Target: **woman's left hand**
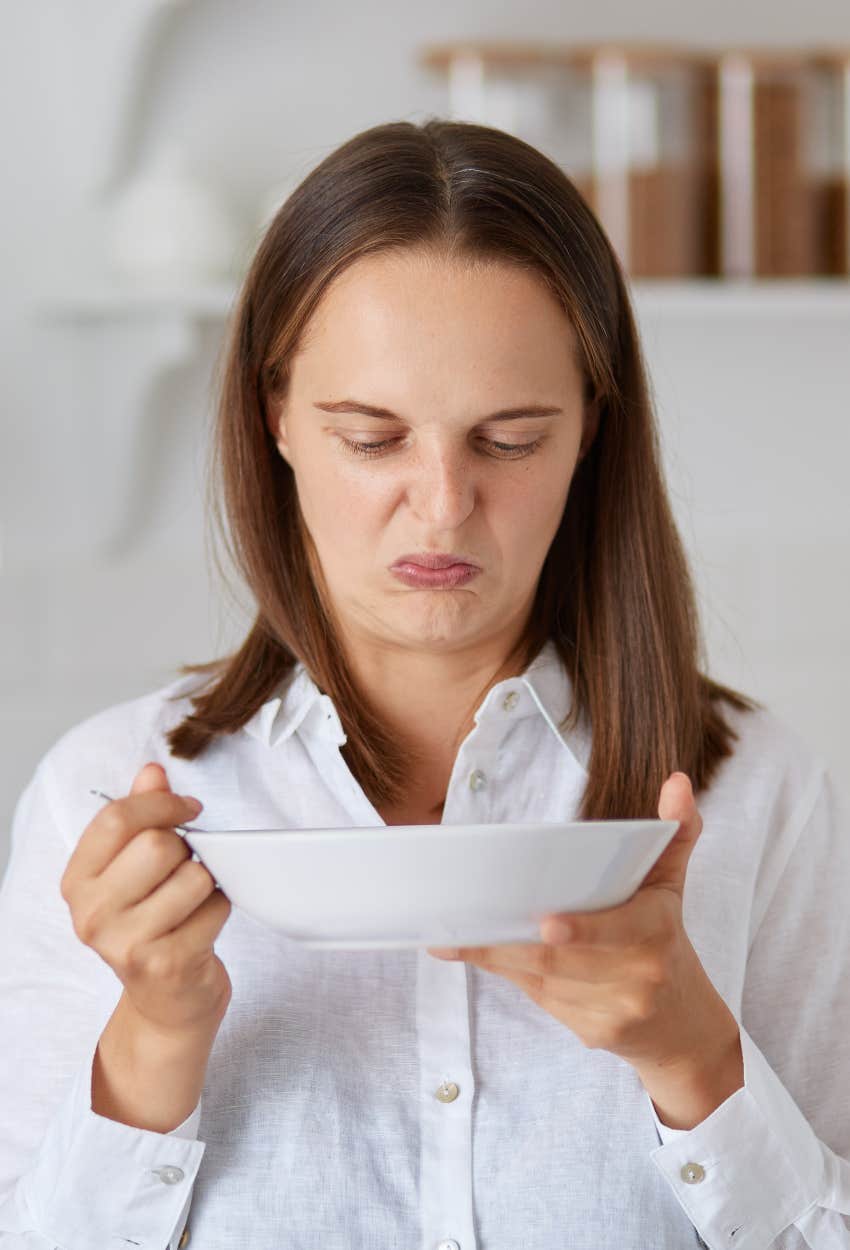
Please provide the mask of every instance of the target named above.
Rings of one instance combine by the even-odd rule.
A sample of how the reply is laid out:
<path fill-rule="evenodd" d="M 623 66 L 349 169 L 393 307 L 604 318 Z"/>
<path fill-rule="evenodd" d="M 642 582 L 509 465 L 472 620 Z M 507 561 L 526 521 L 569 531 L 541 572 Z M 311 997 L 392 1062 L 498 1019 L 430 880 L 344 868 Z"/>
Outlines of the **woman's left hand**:
<path fill-rule="evenodd" d="M 640 1072 L 699 1071 L 738 1044 L 738 1024 L 706 973 L 682 924 L 682 898 L 688 860 L 703 827 L 688 776 L 673 772 L 661 789 L 658 810 L 660 819 L 679 819 L 680 827 L 630 900 L 616 907 L 595 912 L 549 914 L 539 923 L 542 942 L 467 948 L 441 953 L 443 948 L 427 948 L 431 954 L 441 958 L 455 957 L 514 981 L 536 1003 L 575 1033 L 587 1047 L 604 1049 L 622 1057 Z M 567 921 L 573 931 L 568 937 L 558 925 Z"/>

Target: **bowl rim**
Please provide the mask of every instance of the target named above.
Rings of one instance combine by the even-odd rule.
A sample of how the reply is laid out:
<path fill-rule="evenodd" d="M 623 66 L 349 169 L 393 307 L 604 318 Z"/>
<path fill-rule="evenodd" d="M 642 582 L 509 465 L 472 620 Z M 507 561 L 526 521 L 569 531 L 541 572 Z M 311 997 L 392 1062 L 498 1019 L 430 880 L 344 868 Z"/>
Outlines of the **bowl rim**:
<path fill-rule="evenodd" d="M 334 842 L 361 836 L 370 841 L 396 839 L 400 836 L 457 837 L 459 832 L 475 837 L 490 835 L 503 835 L 547 827 L 568 832 L 591 829 L 598 827 L 615 830 L 619 826 L 640 826 L 631 830 L 635 837 L 652 837 L 663 828 L 673 830 L 679 825 L 680 821 L 649 818 L 626 818 L 580 821 L 523 821 L 450 824 L 428 824 L 326 827 L 314 827 L 291 829 L 261 828 L 255 829 L 207 830 L 185 829 L 186 838 L 253 836 L 267 837 L 273 836 L 286 841 Z"/>

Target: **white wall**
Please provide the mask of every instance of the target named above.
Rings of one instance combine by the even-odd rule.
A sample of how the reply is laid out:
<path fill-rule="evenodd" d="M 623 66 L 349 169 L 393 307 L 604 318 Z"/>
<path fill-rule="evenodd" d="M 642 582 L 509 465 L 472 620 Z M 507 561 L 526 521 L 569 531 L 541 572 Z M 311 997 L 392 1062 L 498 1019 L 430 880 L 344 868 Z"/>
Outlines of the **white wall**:
<path fill-rule="evenodd" d="M 248 263 L 258 202 L 267 188 L 301 176 L 339 142 L 366 126 L 393 119 L 420 120 L 446 106 L 441 82 L 415 66 L 421 45 L 460 36 L 583 39 L 612 36 L 726 42 L 850 41 L 850 10 L 837 0 L 813 0 L 802 9 L 758 0 L 700 6 L 653 0 L 634 6 L 615 0 L 571 8 L 556 2 L 411 6 L 338 4 L 182 3 L 147 49 L 145 86 L 123 130 L 107 53 L 119 40 L 115 7 L 84 0 L 5 8 L 0 73 L 6 195 L 2 202 L 0 313 L 0 819 L 0 872 L 14 803 L 38 759 L 59 734 L 90 712 L 168 681 L 178 662 L 212 656 L 237 638 L 245 618 L 225 612 L 206 572 L 200 492 L 211 370 L 223 326 L 215 314 L 195 326 L 149 396 L 133 444 L 135 386 L 123 389 L 118 361 L 164 350 L 161 337 L 186 331 L 154 320 L 116 318 L 72 336 L 35 318 L 56 291 L 77 291 L 102 270 L 100 194 L 140 166 L 166 136 L 189 149 L 197 172 L 220 188 L 242 225 L 245 242 L 237 263 Z M 714 674 L 753 693 L 798 725 L 830 761 L 842 785 L 850 772 L 850 734 L 843 723 L 850 679 L 840 649 L 850 633 L 847 499 L 850 282 L 842 308 L 802 305 L 775 293 L 761 309 L 734 302 L 666 307 L 649 294 L 640 304 L 674 502 L 697 571 Z M 129 542 L 122 557 L 106 561 L 71 539 L 84 530 L 85 505 L 101 504 L 110 517 L 124 490 L 117 457 L 132 465 Z"/>

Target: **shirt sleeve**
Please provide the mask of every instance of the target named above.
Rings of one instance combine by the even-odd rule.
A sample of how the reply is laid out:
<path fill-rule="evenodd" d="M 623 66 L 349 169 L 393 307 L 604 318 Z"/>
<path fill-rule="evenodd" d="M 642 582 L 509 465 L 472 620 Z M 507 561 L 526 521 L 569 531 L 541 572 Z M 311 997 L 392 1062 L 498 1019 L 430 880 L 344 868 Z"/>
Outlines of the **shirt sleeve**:
<path fill-rule="evenodd" d="M 681 1129 L 675 1129 L 664 1124 L 660 1121 L 654 1104 L 648 1092 L 644 1091 L 654 1121 L 658 1132 L 659 1138 L 662 1144 L 669 1142 L 686 1134 L 693 1130 Z"/>
<path fill-rule="evenodd" d="M 805 1244 L 813 1250 L 850 1250 L 850 1029 L 850 814 L 828 771 L 821 771 L 810 785 L 802 806 L 806 817 L 750 942 L 739 1024 L 744 1065 L 744 1084 L 692 1130 L 674 1130 L 661 1123 L 648 1096 L 662 1144 L 649 1154 L 709 1250 L 795 1250 Z"/>
<path fill-rule="evenodd" d="M 78 939 L 59 885 L 72 850 L 61 834 L 50 795 L 47 756 L 19 798 L 13 817 L 10 856 L 0 890 L 0 1035 L 3 1039 L 0 1077 L 0 1250 L 93 1250 L 125 1250 L 133 1243 L 141 1250 L 176 1250 L 188 1216 L 193 1185 L 206 1145 L 197 1139 L 202 1099 L 183 1123 L 165 1134 L 133 1127 L 96 1114 L 91 1108 L 91 1070 L 98 1040 L 122 992 L 121 983 L 101 957 Z"/>

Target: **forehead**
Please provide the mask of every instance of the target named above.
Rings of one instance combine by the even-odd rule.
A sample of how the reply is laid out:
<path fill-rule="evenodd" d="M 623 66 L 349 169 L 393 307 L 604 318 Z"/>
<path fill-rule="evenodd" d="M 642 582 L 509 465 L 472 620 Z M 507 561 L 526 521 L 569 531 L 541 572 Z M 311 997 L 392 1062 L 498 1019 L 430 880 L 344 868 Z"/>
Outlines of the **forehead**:
<path fill-rule="evenodd" d="M 366 380 L 373 371 L 398 373 L 403 368 L 411 378 L 457 375 L 468 379 L 477 374 L 497 387 L 520 378 L 536 380 L 539 388 L 570 388 L 581 384 L 576 335 L 567 315 L 539 273 L 508 263 L 451 259 L 410 251 L 372 255 L 355 261 L 330 284 L 304 331 L 292 371 L 313 384 L 320 374 L 326 390 L 332 376 L 351 385 L 352 372 Z"/>

